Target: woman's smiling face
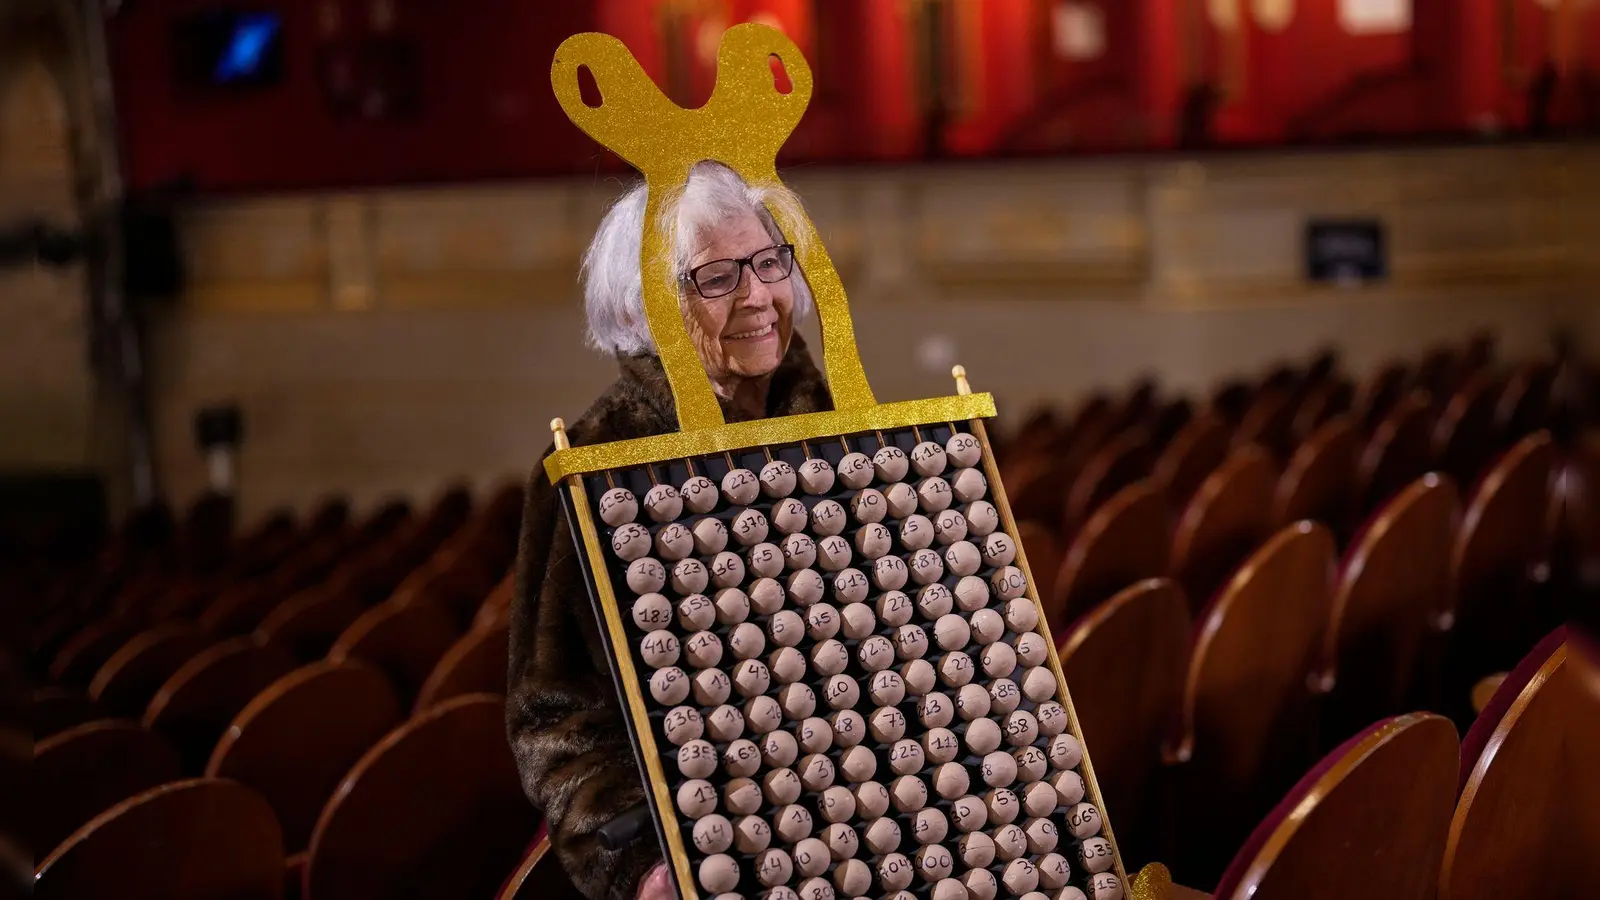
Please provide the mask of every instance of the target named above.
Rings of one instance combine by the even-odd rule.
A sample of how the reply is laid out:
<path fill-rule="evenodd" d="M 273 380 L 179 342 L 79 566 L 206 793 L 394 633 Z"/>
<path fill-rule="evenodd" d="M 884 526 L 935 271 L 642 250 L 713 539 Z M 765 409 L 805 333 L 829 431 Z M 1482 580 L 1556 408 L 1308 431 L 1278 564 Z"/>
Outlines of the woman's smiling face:
<path fill-rule="evenodd" d="M 688 331 L 710 379 L 723 396 L 731 396 L 737 381 L 770 375 L 780 363 L 788 347 L 792 333 L 793 277 L 769 284 L 761 281 L 746 266 L 740 269 L 738 287 L 726 295 L 705 299 L 691 283 L 683 287 L 681 303 Z M 747 258 L 776 243 L 756 215 L 743 213 L 700 231 L 697 251 L 688 262 L 691 270 L 714 260 Z"/>

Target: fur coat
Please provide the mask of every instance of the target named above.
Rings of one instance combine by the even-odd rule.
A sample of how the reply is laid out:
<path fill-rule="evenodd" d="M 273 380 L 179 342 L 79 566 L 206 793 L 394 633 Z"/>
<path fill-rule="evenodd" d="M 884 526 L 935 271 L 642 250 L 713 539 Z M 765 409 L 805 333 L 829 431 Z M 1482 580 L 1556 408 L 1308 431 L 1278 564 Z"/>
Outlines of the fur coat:
<path fill-rule="evenodd" d="M 632 900 L 639 880 L 662 856 L 653 830 L 649 829 L 631 846 L 612 853 L 599 847 L 596 829 L 644 800 L 644 786 L 630 744 L 566 516 L 541 464 L 530 475 L 525 498 L 511 615 L 506 718 L 508 735 L 526 795 L 547 819 L 554 852 L 579 891 L 592 900 Z M 662 364 L 656 356 L 620 357 L 621 376 L 567 432 L 573 445 L 595 444 L 677 431 L 675 407 Z M 827 389 L 800 336 L 796 334 L 770 385 L 767 414 L 771 418 L 832 409 Z M 733 412 L 724 406 L 724 417 L 734 422 Z"/>

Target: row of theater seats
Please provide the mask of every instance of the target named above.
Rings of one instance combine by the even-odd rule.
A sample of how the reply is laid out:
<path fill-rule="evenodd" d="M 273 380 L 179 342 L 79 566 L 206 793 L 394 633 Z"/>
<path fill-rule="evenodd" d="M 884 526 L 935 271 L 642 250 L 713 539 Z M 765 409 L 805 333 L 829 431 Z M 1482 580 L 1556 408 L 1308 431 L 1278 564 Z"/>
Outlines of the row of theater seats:
<path fill-rule="evenodd" d="M 1469 726 L 1471 688 L 1478 678 L 1509 667 L 1554 625 L 1594 604 L 1594 567 L 1600 560 L 1600 431 L 1571 381 L 1593 376 L 1542 363 L 1495 373 L 1481 344 L 1457 353 L 1437 351 L 1416 367 L 1385 366 L 1356 390 L 1339 378 L 1326 356 L 1298 371 L 1281 367 L 1257 385 L 1228 385 L 1197 415 L 1183 401 L 1160 405 L 1146 386 L 1121 401 L 1093 397 L 1068 427 L 1053 427 L 1038 414 L 1007 443 L 1001 466 L 1024 530 L 1023 545 L 1041 591 L 1113 823 L 1128 862 L 1171 861 L 1184 884 L 1213 885 L 1242 839 L 1317 754 L 1381 717 L 1416 709 L 1436 709 Z"/>

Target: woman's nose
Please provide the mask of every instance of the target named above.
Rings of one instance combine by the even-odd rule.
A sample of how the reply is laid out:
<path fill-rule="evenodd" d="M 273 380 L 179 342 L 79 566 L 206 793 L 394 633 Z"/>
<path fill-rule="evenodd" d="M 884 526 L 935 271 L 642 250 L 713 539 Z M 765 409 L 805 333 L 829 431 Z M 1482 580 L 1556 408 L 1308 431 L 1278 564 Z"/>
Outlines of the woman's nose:
<path fill-rule="evenodd" d="M 772 305 L 773 299 L 771 286 L 762 281 L 755 275 L 753 267 L 750 267 L 750 271 L 745 274 L 744 283 L 747 289 L 739 299 L 740 305 L 763 306 Z"/>

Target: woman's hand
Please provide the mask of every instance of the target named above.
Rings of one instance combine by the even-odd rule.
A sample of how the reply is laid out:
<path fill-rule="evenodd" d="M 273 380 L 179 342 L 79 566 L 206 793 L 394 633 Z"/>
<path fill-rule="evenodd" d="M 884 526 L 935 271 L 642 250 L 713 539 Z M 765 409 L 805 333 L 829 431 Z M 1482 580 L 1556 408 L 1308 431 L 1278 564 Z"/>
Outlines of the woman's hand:
<path fill-rule="evenodd" d="M 664 862 L 656 865 L 640 882 L 637 894 L 637 900 L 676 900 L 676 893 L 671 883 L 667 867 Z"/>

